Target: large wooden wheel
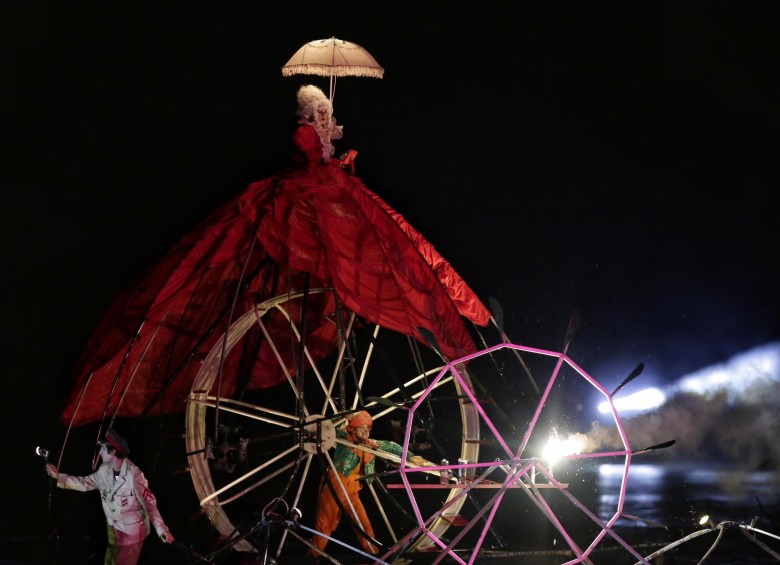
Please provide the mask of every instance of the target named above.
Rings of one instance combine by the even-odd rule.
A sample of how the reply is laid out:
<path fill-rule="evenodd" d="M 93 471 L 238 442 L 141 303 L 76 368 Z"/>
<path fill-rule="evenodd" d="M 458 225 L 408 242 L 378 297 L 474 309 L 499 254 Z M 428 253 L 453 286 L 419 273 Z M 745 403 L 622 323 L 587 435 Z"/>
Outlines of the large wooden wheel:
<path fill-rule="evenodd" d="M 415 340 L 365 322 L 349 312 L 327 316 L 339 325 L 339 338 L 332 356 L 316 362 L 310 354 L 304 327 L 300 328 L 289 312 L 299 312 L 305 300 L 322 293 L 331 293 L 331 289 L 316 289 L 307 292 L 289 293 L 265 301 L 235 320 L 206 357 L 191 389 L 186 410 L 186 445 L 191 476 L 201 507 L 224 540 L 239 551 L 271 551 L 278 555 L 297 547 L 286 528 L 269 528 L 269 518 L 294 508 L 302 515 L 299 523 L 313 529 L 316 494 L 329 460 L 328 450 L 335 444 L 335 428 L 349 411 L 364 408 L 375 418 L 371 437 L 404 442 L 410 403 L 419 397 L 444 365 L 431 348 L 418 348 Z M 441 379 L 416 414 L 409 437 L 409 450 L 439 465 L 442 459 L 477 461 L 480 441 L 479 420 L 459 381 L 451 377 Z M 285 368 L 282 382 L 262 390 L 238 391 L 230 395 L 220 395 L 220 376 L 226 359 L 245 350 L 242 345 L 247 339 L 264 340 L 276 351 L 295 349 L 306 358 L 305 371 L 289 372 L 290 361 L 277 356 Z M 378 539 L 386 547 L 390 547 L 416 526 L 405 490 L 384 488 L 385 483 L 400 482 L 396 460 L 377 461 L 377 480 L 361 494 Z M 443 536 L 464 500 L 450 500 L 458 493 L 448 489 L 432 489 L 420 505 L 429 505 L 431 514 L 448 502 L 448 511 L 428 527 L 439 536 Z M 280 315 L 287 319 L 289 331 L 273 336 L 265 320 Z M 358 546 L 354 532 L 343 523 L 333 536 L 351 547 Z M 431 545 L 428 537 L 405 542 L 405 551 L 423 551 Z M 438 473 L 420 473 L 411 480 L 439 482 Z"/>

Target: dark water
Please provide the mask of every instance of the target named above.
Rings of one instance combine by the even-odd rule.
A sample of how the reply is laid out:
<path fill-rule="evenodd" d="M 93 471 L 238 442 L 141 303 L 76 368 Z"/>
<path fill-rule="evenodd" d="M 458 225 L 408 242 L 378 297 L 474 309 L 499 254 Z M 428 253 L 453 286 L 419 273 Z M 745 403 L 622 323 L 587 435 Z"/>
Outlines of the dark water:
<path fill-rule="evenodd" d="M 623 465 L 600 465 L 590 469 L 556 473 L 556 479 L 567 484 L 569 493 L 605 524 L 614 518 L 613 530 L 641 556 L 646 558 L 659 551 L 649 562 L 655 564 L 697 564 L 710 551 L 705 563 L 736 565 L 754 565 L 779 562 L 755 542 L 761 542 L 780 555 L 778 474 L 773 472 L 756 472 L 744 473 L 704 466 L 633 465 L 630 470 L 621 513 L 619 505 Z M 542 564 L 564 563 L 575 558 L 563 536 L 534 508 L 507 495 L 489 533 L 479 562 Z M 585 549 L 602 530 L 599 526 L 556 491 L 547 497 L 567 531 L 581 549 Z M 593 550 L 591 563 L 612 565 L 637 563 L 638 559 L 612 538 L 607 535 Z M 711 525 L 699 525 L 699 519 L 705 514 L 710 516 L 714 530 L 704 533 Z M 751 533 L 747 525 L 762 531 Z M 674 549 L 668 546 L 681 541 Z"/>
<path fill-rule="evenodd" d="M 778 563 L 777 559 L 758 546 L 753 540 L 763 542 L 776 553 L 780 553 L 780 525 L 777 518 L 780 505 L 777 473 L 768 471 L 747 473 L 704 465 L 642 465 L 632 464 L 626 486 L 621 518 L 616 521 L 616 530 L 645 557 L 675 542 L 688 539 L 674 548 L 663 552 L 654 559 L 653 563 L 698 563 L 711 548 L 706 563 L 737 564 Z M 591 500 L 595 498 L 598 517 L 606 522 L 617 513 L 623 472 L 623 465 L 600 465 L 592 477 L 595 487 Z M 617 556 L 600 560 L 595 556 L 595 563 L 617 563 Z M 771 535 L 752 532 L 744 527 L 750 525 Z M 700 525 L 699 520 L 707 514 L 712 522 Z M 700 535 L 695 534 L 715 525 L 716 530 Z M 573 491 L 578 491 L 577 485 L 572 485 Z"/>

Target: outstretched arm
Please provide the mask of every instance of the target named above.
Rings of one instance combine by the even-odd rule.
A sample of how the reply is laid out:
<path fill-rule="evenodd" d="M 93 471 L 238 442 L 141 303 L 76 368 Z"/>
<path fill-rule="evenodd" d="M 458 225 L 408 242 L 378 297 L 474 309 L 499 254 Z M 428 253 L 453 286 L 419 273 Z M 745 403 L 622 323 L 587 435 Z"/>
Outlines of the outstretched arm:
<path fill-rule="evenodd" d="M 375 440 L 379 448 L 384 451 L 391 453 L 400 457 L 403 452 L 403 446 L 395 442 L 386 440 Z M 433 464 L 422 457 L 414 454 L 410 451 L 408 451 L 406 460 L 416 466 L 424 466 Z"/>
<path fill-rule="evenodd" d="M 82 491 L 90 491 L 98 488 L 97 481 L 97 472 L 82 477 L 72 476 L 64 473 L 60 473 L 55 465 L 47 462 L 46 469 L 46 473 L 51 477 L 57 481 L 57 487 L 59 488 Z"/>

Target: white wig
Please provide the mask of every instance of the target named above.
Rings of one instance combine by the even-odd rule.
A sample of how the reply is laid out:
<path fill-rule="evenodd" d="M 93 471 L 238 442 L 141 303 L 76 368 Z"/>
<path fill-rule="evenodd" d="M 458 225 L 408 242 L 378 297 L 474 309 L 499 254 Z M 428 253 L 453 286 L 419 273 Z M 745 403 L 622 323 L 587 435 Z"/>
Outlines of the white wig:
<path fill-rule="evenodd" d="M 314 125 L 321 139 L 323 147 L 323 158 L 326 162 L 336 152 L 331 140 L 343 138 L 343 126 L 337 124 L 335 119 L 332 115 L 332 106 L 329 98 L 325 95 L 321 89 L 313 85 L 302 85 L 297 92 L 297 98 L 298 108 L 296 113 L 299 117 L 299 123 L 302 124 L 306 123 Z M 316 125 L 316 117 L 318 110 L 327 110 L 329 118 L 327 126 L 323 129 Z"/>
<path fill-rule="evenodd" d="M 329 115 L 332 111 L 331 103 L 328 98 L 321 89 L 313 85 L 302 85 L 297 92 L 297 98 L 298 108 L 296 114 L 301 118 L 310 122 L 314 120 L 318 110 L 327 109 Z"/>

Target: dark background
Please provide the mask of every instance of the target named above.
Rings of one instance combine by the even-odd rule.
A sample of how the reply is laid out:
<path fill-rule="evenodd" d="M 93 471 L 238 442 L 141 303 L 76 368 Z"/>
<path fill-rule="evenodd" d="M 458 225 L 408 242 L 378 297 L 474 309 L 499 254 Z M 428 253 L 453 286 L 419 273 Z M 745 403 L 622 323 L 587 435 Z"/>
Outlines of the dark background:
<path fill-rule="evenodd" d="M 250 183 L 289 164 L 297 87 L 308 81 L 328 90 L 326 78 L 281 76 L 280 68 L 304 42 L 333 36 L 363 45 L 387 71 L 383 79 L 338 78 L 334 113 L 346 130 L 338 149 L 358 149 L 357 175 L 432 242 L 485 302 L 492 296 L 503 305 L 506 330 L 513 342 L 560 350 L 570 315 L 578 309 L 582 322 L 568 353 L 595 377 L 615 384 L 641 360 L 651 381 L 672 382 L 691 372 L 778 339 L 777 187 L 780 42 L 769 4 L 745 2 L 566 3 L 545 8 L 514 2 L 482 2 L 458 8 L 450 2 L 180 2 L 148 4 L 101 2 L 20 2 L 3 4 L 3 36 L 10 41 L 3 100 L 3 255 L 6 273 L 3 420 L 8 436 L 2 505 L 31 510 L 4 528 L 15 536 L 45 535 L 45 484 L 34 446 L 60 447 L 59 403 L 78 355 L 103 312 L 122 289 L 134 282 L 195 223 Z"/>

